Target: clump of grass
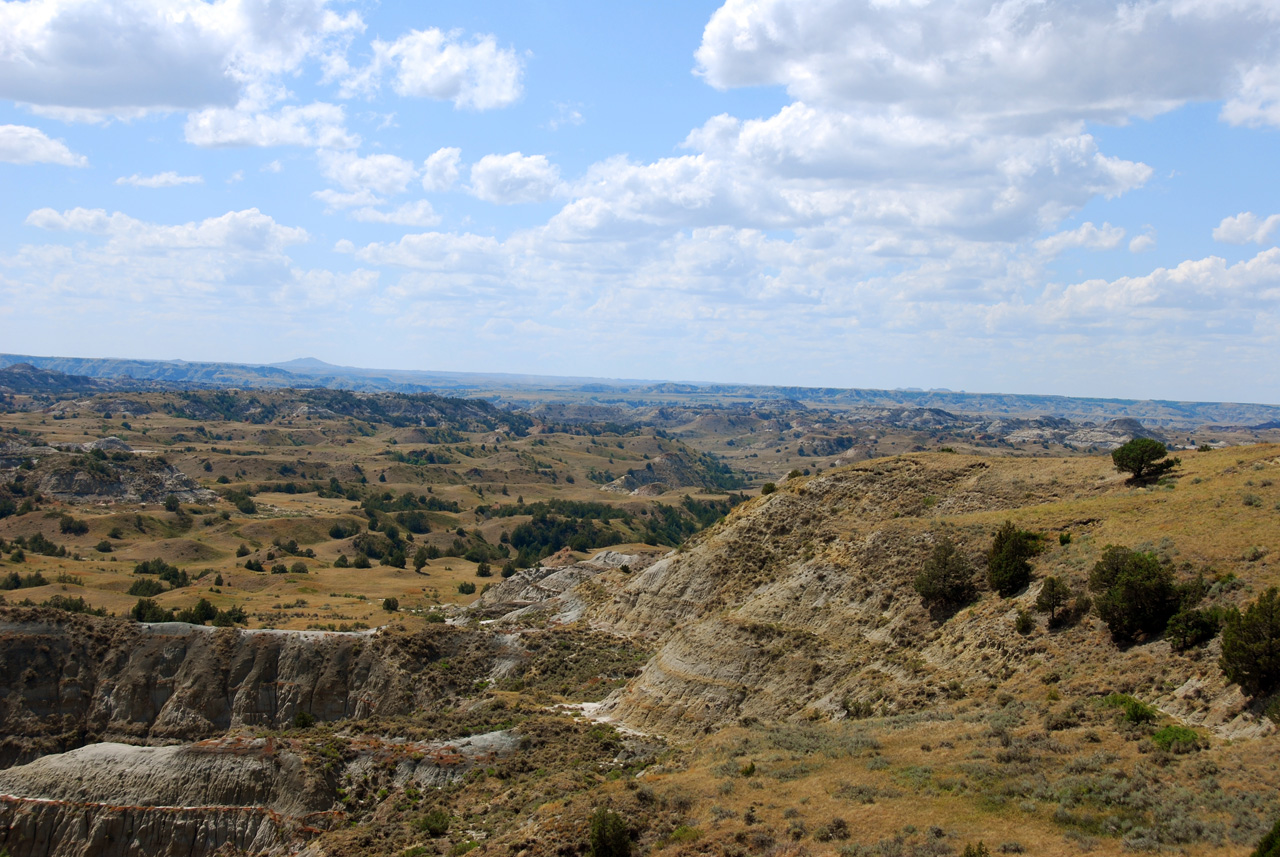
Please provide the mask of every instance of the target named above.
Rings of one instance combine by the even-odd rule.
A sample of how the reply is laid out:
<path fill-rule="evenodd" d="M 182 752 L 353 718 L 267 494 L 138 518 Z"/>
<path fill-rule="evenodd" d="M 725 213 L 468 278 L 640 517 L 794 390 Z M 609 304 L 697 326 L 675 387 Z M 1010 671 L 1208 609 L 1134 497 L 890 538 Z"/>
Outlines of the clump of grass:
<path fill-rule="evenodd" d="M 1120 709 L 1126 722 L 1136 725 L 1153 722 L 1158 716 L 1158 711 L 1152 707 L 1127 694 L 1113 693 L 1104 698 L 1102 702 L 1104 706 Z"/>
<path fill-rule="evenodd" d="M 701 838 L 702 832 L 699 828 L 683 824 L 677 827 L 659 841 L 658 847 L 660 848 L 670 844 L 694 842 Z"/>

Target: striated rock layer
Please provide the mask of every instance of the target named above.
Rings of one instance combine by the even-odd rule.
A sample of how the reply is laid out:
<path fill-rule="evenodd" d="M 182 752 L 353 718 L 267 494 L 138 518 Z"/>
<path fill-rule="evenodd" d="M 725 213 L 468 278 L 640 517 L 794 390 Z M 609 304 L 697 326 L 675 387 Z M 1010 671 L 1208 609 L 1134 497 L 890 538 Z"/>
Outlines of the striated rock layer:
<path fill-rule="evenodd" d="M 504 643 L 491 634 L 435 625 L 413 634 L 298 632 L 210 628 L 177 623 L 147 625 L 34 609 L 0 609 L 0 728 L 5 736 L 0 746 L 0 766 L 5 767 L 96 741 L 160 743 L 201 740 L 240 726 L 274 728 L 288 726 L 300 712 L 322 721 L 400 714 L 435 706 L 489 673 Z M 447 671 L 435 665 L 448 658 Z"/>
<path fill-rule="evenodd" d="M 180 746 L 142 747 L 112 743 L 94 744 L 0 772 L 0 847 L 14 857 L 197 857 L 217 853 L 288 853 L 300 842 L 343 823 L 347 815 L 336 799 L 338 782 L 369 778 L 374 772 L 387 772 L 389 786 L 440 787 L 456 781 L 478 764 L 485 764 L 518 748 L 519 736 L 497 731 L 450 743 L 385 742 L 371 739 L 355 742 L 340 759 L 318 753 L 316 746 L 305 741 L 235 736 Z"/>
<path fill-rule="evenodd" d="M 97 744 L 0 772 L 0 843 L 15 857 L 44 857 L 48 855 L 203 855 L 224 847 L 257 852 L 304 832 L 300 827 L 328 827 L 332 798 L 307 777 L 301 757 L 291 752 L 278 752 L 271 740 L 223 740 L 190 746 L 140 747 L 109 743 Z"/>

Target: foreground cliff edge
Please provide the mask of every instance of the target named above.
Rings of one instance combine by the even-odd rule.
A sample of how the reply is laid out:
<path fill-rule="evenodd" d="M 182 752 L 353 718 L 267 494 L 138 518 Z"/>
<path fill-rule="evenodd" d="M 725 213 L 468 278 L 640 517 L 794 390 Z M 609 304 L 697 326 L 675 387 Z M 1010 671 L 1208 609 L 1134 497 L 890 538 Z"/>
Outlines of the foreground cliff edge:
<path fill-rule="evenodd" d="M 1246 695 L 1221 674 L 1219 636 L 1177 652 L 1161 634 L 1120 646 L 1093 612 L 1052 627 L 1033 608 L 1046 578 L 1057 577 L 1079 593 L 1107 544 L 1154 552 L 1169 562 L 1180 582 L 1205 579 L 1204 606 L 1240 607 L 1280 581 L 1279 448 L 1260 446 L 1189 455 L 1167 484 L 1133 488 L 1103 458 L 1011 459 L 934 454 L 875 460 L 810 478 L 797 477 L 733 511 L 726 521 L 651 565 L 614 558 L 518 573 L 449 624 L 389 627 L 370 634 L 250 631 L 122 621 L 8 607 L 0 615 L 5 766 L 0 778 L 0 844 L 14 857 L 51 854 L 448 854 L 586 853 L 591 815 L 610 806 L 627 825 L 634 853 L 952 854 L 979 840 L 1010 853 L 1061 854 L 1183 848 L 1192 853 L 1245 854 L 1280 813 L 1276 731 L 1267 694 Z M 976 566 L 1005 519 L 1042 537 L 1031 583 L 1007 599 L 987 590 L 951 612 L 927 611 L 911 584 L 936 543 L 948 537 Z"/>

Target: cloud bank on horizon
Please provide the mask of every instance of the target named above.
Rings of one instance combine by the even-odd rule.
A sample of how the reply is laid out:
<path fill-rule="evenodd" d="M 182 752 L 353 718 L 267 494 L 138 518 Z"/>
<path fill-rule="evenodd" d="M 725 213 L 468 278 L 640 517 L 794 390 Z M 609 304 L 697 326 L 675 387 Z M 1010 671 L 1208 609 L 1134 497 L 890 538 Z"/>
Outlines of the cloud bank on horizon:
<path fill-rule="evenodd" d="M 722 6 L 656 2 L 637 12 L 576 3 L 354 7 L 338 0 L 0 0 L 0 217 L 0 319 L 9 352 L 271 362 L 305 354 L 348 365 L 865 387 L 909 386 L 1106 396 L 1280 401 L 1280 178 L 1273 166 L 1280 120 L 1280 7 L 1270 0 L 1109 2 L 728 0 Z"/>

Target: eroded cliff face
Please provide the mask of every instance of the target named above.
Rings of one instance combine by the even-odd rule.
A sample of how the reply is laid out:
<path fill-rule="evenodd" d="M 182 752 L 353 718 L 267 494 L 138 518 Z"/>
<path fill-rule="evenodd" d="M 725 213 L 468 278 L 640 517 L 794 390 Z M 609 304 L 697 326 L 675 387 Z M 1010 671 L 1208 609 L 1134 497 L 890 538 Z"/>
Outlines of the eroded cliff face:
<path fill-rule="evenodd" d="M 400 631 L 360 634 L 215 629 L 175 623 L 147 625 L 34 609 L 5 609 L 0 616 L 0 710 L 6 734 L 0 784 L 0 845 L 14 857 L 168 855 L 194 857 L 216 853 L 284 853 L 345 819 L 342 787 L 377 785 L 425 788 L 451 783 L 476 764 L 513 751 L 520 738 L 507 732 L 436 743 L 366 738 L 325 743 L 323 737 L 254 737 L 288 728 L 300 712 L 320 722 L 400 715 L 443 708 L 516 656 L 503 647 L 517 645 L 513 638 L 437 625 L 412 634 Z"/>
<path fill-rule="evenodd" d="M 449 743 L 387 742 L 369 738 L 346 746 L 342 752 L 302 739 L 232 736 L 188 745 L 143 747 L 114 743 L 98 743 L 0 772 L 0 845 L 14 857 L 180 857 L 201 857 L 216 853 L 288 853 L 300 842 L 345 823 L 348 807 L 339 801 L 339 786 L 373 782 L 383 787 L 428 789 L 457 781 L 477 764 L 488 764 L 518 748 L 519 736 L 500 731 Z"/>
<path fill-rule="evenodd" d="M 330 791 L 308 782 L 303 760 L 295 753 L 280 750 L 266 740 L 224 741 L 169 747 L 137 747 L 112 743 L 95 744 L 0 772 L 0 815 L 6 823 L 0 830 L 0 843 L 15 857 L 44 857 L 48 855 L 205 854 L 224 847 L 244 851 L 269 849 L 298 825 L 327 826 L 333 803 Z"/>
<path fill-rule="evenodd" d="M 505 644 L 492 634 L 434 625 L 414 634 L 357 634 L 219 629 L 176 623 L 148 625 L 41 610 L 7 609 L 0 611 L 0 724 L 5 736 L 0 746 L 0 764 L 5 767 L 96 741 L 164 743 L 201 740 L 238 727 L 279 728 L 289 726 L 300 712 L 320 721 L 395 715 L 439 706 L 461 687 L 467 689 L 490 673 Z"/>

